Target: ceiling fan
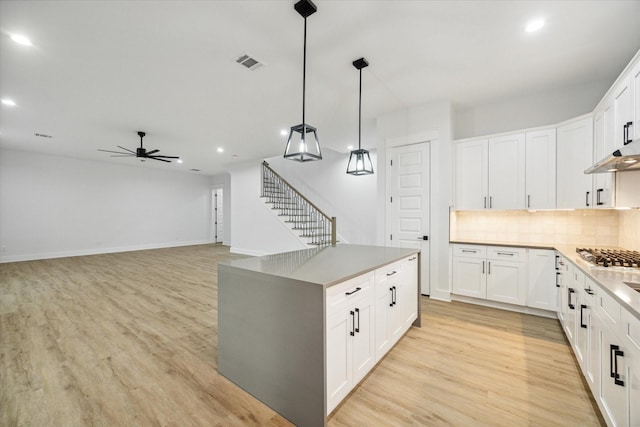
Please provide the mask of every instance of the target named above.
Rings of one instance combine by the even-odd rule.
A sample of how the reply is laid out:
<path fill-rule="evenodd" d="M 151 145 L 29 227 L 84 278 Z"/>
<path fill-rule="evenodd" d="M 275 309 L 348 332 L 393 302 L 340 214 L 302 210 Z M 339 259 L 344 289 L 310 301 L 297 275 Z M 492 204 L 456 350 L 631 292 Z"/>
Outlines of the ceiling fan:
<path fill-rule="evenodd" d="M 141 161 L 145 161 L 146 158 L 166 162 L 172 162 L 165 159 L 179 159 L 179 156 L 167 156 L 154 154 L 159 152 L 158 148 L 147 152 L 143 145 L 143 138 L 146 134 L 145 132 L 139 131 L 137 133 L 140 137 L 140 146 L 134 151 L 121 146 L 116 146 L 121 149 L 125 151 L 122 152 L 98 149 L 100 151 L 117 154 L 109 157 L 134 157 L 141 158 Z"/>

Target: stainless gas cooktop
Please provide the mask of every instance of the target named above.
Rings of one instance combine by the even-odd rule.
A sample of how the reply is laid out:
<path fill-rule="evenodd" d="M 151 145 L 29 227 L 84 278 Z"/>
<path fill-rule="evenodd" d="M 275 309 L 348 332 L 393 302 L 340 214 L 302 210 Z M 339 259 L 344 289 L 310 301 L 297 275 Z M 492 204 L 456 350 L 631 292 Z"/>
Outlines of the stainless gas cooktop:
<path fill-rule="evenodd" d="M 615 249 L 605 249 L 577 248 L 576 251 L 580 256 L 583 259 L 595 266 L 616 269 L 627 269 L 640 270 L 640 252 L 627 250 Z"/>

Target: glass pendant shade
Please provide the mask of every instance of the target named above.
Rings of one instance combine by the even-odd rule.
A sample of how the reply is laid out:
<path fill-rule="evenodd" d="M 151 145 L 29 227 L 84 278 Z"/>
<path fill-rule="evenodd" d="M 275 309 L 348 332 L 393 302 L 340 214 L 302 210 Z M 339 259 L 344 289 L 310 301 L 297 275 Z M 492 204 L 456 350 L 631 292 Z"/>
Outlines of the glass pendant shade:
<path fill-rule="evenodd" d="M 347 174 L 358 175 L 374 174 L 372 162 L 368 151 L 364 149 L 358 149 L 351 151 L 349 160 L 347 168 Z"/>
<path fill-rule="evenodd" d="M 302 162 L 317 160 L 323 159 L 322 158 L 319 142 L 317 136 L 316 128 L 306 124 L 301 124 L 291 127 L 289 136 L 285 150 L 284 157 L 285 158 Z"/>

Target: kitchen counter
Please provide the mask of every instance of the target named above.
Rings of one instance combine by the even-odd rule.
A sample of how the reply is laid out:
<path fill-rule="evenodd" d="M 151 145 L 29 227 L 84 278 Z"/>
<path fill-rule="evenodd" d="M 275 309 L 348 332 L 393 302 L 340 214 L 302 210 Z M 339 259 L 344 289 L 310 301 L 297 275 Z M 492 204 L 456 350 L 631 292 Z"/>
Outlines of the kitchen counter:
<path fill-rule="evenodd" d="M 636 318 L 640 319 L 640 294 L 622 282 L 631 282 L 640 283 L 640 271 L 635 271 L 631 270 L 625 271 L 616 270 L 593 266 L 578 255 L 576 251 L 576 246 L 552 244 L 540 243 L 530 243 L 524 242 L 520 243 L 493 241 L 455 240 L 451 240 L 450 243 L 455 244 L 467 244 L 512 247 L 522 247 L 527 248 L 556 250 L 563 256 L 569 260 L 589 277 L 597 283 L 628 311 L 633 314 Z M 611 247 L 611 249 L 621 249 L 619 248 Z"/>
<path fill-rule="evenodd" d="M 370 295 L 373 302 L 374 270 L 405 259 L 416 264 L 417 294 L 414 301 L 417 318 L 412 325 L 420 326 L 419 282 L 420 250 L 414 249 L 353 245 L 346 244 L 223 262 L 218 265 L 218 372 L 297 425 L 310 426 L 325 426 L 327 418 L 327 356 L 328 338 L 327 302 L 334 291 L 343 283 L 354 288 L 350 295 L 362 290 L 358 295 Z M 335 347 L 335 333 L 330 344 Z M 341 289 L 337 295 L 346 295 Z"/>

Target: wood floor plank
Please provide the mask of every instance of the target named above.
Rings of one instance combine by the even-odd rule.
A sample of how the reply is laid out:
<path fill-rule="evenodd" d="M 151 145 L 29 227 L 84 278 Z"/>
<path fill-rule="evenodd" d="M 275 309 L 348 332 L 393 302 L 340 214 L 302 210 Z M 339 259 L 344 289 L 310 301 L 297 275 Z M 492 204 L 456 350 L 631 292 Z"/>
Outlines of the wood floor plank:
<path fill-rule="evenodd" d="M 278 427 L 292 425 L 285 419 L 217 373 L 217 261 L 239 257 L 220 244 L 177 248 L 0 264 L 0 426 L 271 426 Z M 329 426 L 555 426 L 600 426 L 604 425 L 557 321 L 455 302 L 447 303 L 422 298 L 422 329 L 412 328 L 330 417 Z"/>

